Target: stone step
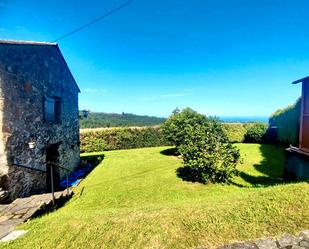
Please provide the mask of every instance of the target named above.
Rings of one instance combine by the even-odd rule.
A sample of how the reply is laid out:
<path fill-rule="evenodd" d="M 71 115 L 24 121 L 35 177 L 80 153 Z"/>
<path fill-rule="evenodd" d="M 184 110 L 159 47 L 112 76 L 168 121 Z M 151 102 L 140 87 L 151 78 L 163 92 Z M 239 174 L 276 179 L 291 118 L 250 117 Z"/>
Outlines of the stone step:
<path fill-rule="evenodd" d="M 13 231 L 16 226 L 20 224 L 34 216 L 38 212 L 52 205 L 52 197 L 51 193 L 35 195 L 29 197 L 23 198 L 19 198 L 15 200 L 10 204 L 0 205 L 0 240 L 8 234 Z M 73 193 L 70 189 L 69 194 L 66 189 L 65 191 L 54 192 L 55 201 L 56 203 L 63 199 L 70 198 Z"/>

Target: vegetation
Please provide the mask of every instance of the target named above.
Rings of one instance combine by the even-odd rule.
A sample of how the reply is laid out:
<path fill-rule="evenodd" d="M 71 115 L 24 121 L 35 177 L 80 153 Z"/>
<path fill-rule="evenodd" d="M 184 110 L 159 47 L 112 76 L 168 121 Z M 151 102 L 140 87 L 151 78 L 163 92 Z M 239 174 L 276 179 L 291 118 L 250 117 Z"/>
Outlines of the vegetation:
<path fill-rule="evenodd" d="M 148 147 L 153 147 L 158 146 L 169 145 L 169 143 L 164 137 L 159 127 L 144 127 L 140 128 L 134 127 L 136 128 L 121 128 L 99 129 L 81 131 L 80 136 L 80 142 L 81 140 L 80 148 L 81 152 L 93 152 L 111 150 L 126 149 Z"/>
<path fill-rule="evenodd" d="M 17 228 L 30 231 L 24 236 L 10 243 L 0 245 L 0 248 L 44 248 L 48 249 L 61 248 L 167 248 L 193 248 L 202 247 L 213 248 L 220 245 L 237 240 L 248 240 L 256 238 L 279 235 L 285 232 L 295 233 L 309 228 L 309 185 L 305 183 L 284 184 L 281 182 L 284 150 L 280 147 L 270 145 L 240 144 L 239 147 L 244 163 L 237 166 L 240 174 L 232 179 L 233 184 L 210 184 L 206 185 L 182 181 L 175 174 L 175 170 L 181 166 L 181 160 L 176 157 L 164 155 L 169 147 L 161 147 L 105 152 L 105 158 L 75 190 L 74 196 L 65 206 L 53 212 L 30 221 Z"/>
<path fill-rule="evenodd" d="M 228 138 L 229 141 L 233 143 L 240 143 L 244 142 L 245 135 L 247 130 L 246 127 L 248 126 L 247 124 L 237 123 L 223 123 L 223 129 Z"/>
<path fill-rule="evenodd" d="M 248 143 L 262 143 L 266 141 L 267 135 L 268 125 L 263 123 L 254 123 L 249 126 L 248 127 L 244 137 L 244 141 Z"/>
<path fill-rule="evenodd" d="M 188 133 L 183 144 L 180 147 L 180 154 L 182 155 L 184 166 L 178 169 L 178 175 L 184 179 L 189 181 L 205 183 L 210 182 L 216 183 L 219 182 L 225 182 L 237 174 L 236 165 L 240 156 L 238 149 L 231 144 L 227 140 L 223 141 L 222 136 L 216 137 L 212 131 L 214 127 L 209 127 L 197 126 L 195 127 L 188 128 Z"/>
<path fill-rule="evenodd" d="M 162 129 L 158 126 L 153 127 L 124 127 L 106 128 L 84 129 L 81 130 L 80 138 L 81 144 L 81 152 L 89 152 L 104 151 L 120 149 L 140 148 L 147 147 L 151 147 L 169 145 L 172 143 L 166 139 L 167 133 L 163 134 Z M 222 127 L 227 136 L 229 141 L 235 143 L 244 142 L 244 138 L 246 134 L 247 130 L 252 124 L 238 124 L 222 123 Z M 179 140 L 182 131 L 175 137 Z M 169 134 L 172 138 L 173 133 Z"/>
<path fill-rule="evenodd" d="M 296 103 L 293 105 L 289 106 L 286 108 L 277 110 L 274 114 L 271 115 L 270 120 L 269 122 L 271 126 L 276 126 L 278 130 L 277 135 L 278 133 L 277 138 L 279 142 L 285 145 L 298 145 L 299 135 L 300 118 L 301 106 L 301 101 L 299 98 Z"/>
<path fill-rule="evenodd" d="M 85 114 L 80 110 L 80 128 L 95 128 L 114 127 L 118 127 L 141 126 L 152 126 L 162 124 L 165 120 L 165 118 L 161 118 L 148 116 L 142 116 L 133 114 L 121 113 L 123 114 L 106 113 L 102 113 L 90 112 Z"/>
<path fill-rule="evenodd" d="M 193 110 L 189 108 L 187 108 L 181 111 L 174 111 L 172 115 L 166 120 L 162 126 L 162 130 L 164 135 L 168 141 L 169 141 L 174 145 L 176 146 L 177 150 L 178 150 L 180 146 L 184 143 L 187 133 L 187 128 L 189 128 L 195 126 L 204 125 L 207 120 L 206 116 L 200 114 Z"/>
<path fill-rule="evenodd" d="M 203 183 L 212 182 L 225 182 L 237 173 L 236 166 L 240 156 L 238 150 L 229 142 L 222 125 L 217 118 L 209 118 L 194 111 L 189 108 L 182 110 L 172 114 L 162 126 L 163 132 L 166 135 L 167 139 L 175 145 L 177 150 L 182 155 L 184 167 L 182 167 L 177 170 L 177 174 L 185 180 L 190 181 Z"/>

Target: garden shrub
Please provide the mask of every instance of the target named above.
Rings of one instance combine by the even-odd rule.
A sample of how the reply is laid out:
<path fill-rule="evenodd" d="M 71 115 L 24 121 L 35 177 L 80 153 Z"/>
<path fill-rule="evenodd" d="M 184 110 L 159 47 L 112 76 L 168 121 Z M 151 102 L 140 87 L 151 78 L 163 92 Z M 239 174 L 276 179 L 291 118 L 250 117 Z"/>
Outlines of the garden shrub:
<path fill-rule="evenodd" d="M 187 108 L 179 112 L 175 112 L 163 123 L 162 128 L 163 133 L 168 141 L 175 145 L 177 149 L 178 149 L 181 144 L 183 144 L 186 134 L 186 128 L 191 126 L 200 124 L 201 125 L 206 122 L 206 117 L 189 108 Z"/>
<path fill-rule="evenodd" d="M 171 145 L 165 138 L 160 128 L 158 127 L 147 127 L 143 128 L 118 128 L 100 129 L 88 130 L 80 133 L 80 141 L 81 143 L 80 148 L 81 152 L 95 152 L 109 150 L 126 149 L 148 147 L 160 146 Z"/>
<path fill-rule="evenodd" d="M 286 108 L 277 110 L 274 114 L 272 114 L 270 118 L 269 123 L 271 127 L 277 127 L 277 139 L 279 143 L 286 145 L 292 145 L 297 146 L 299 142 L 299 131 L 300 121 L 301 103 L 301 99 L 298 99 L 296 103 L 293 105 L 289 106 Z"/>
<path fill-rule="evenodd" d="M 244 142 L 245 135 L 247 131 L 246 126 L 245 124 L 239 123 L 223 123 L 223 129 L 227 136 L 229 141 L 233 143 L 240 143 Z"/>
<path fill-rule="evenodd" d="M 244 142 L 249 143 L 261 143 L 266 142 L 267 133 L 268 125 L 263 123 L 253 123 L 251 124 L 247 124 L 247 130 L 244 138 Z"/>
<path fill-rule="evenodd" d="M 228 140 L 223 131 L 223 129 L 219 128 L 222 125 L 217 121 L 211 120 L 206 123 L 209 125 L 196 125 L 186 128 L 187 134 L 183 144 L 181 145 L 179 150 L 182 156 L 184 164 L 183 168 L 178 169 L 177 174 L 187 180 L 195 181 L 203 183 L 211 182 L 215 183 L 228 181 L 233 176 L 237 173 L 236 165 L 240 157 L 240 154 L 237 148 L 232 145 Z"/>
<path fill-rule="evenodd" d="M 213 182 L 225 182 L 237 173 L 236 165 L 240 156 L 238 149 L 229 142 L 222 125 L 217 118 L 208 118 L 188 108 L 181 112 L 172 115 L 163 126 L 163 130 L 167 137 L 177 148 L 183 159 L 183 167 L 177 169 L 177 175 L 185 180 L 204 183 Z"/>

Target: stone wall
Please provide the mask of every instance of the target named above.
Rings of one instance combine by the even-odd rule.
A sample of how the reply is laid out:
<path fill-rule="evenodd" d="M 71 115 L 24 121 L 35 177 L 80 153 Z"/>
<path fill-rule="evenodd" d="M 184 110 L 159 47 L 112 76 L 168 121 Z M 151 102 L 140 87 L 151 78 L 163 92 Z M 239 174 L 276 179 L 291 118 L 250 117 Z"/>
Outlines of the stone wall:
<path fill-rule="evenodd" d="M 298 236 L 295 236 L 291 234 L 284 234 L 278 238 L 264 238 L 254 241 L 240 242 L 236 242 L 232 244 L 220 246 L 221 247 L 217 247 L 217 249 L 309 249 L 309 230 L 306 230 L 301 232 Z M 201 247 L 197 248 L 200 249 L 205 249 L 207 248 Z"/>
<path fill-rule="evenodd" d="M 12 165 L 15 164 L 26 165 L 32 168 L 46 170 L 46 146 L 59 143 L 59 157 L 58 164 L 71 169 L 75 168 L 79 162 L 79 131 L 78 108 L 78 94 L 79 90 L 57 46 L 53 45 L 11 44 L 0 44 L 0 124 L 2 132 L 0 136 L 0 170 L 2 187 L 9 190 L 11 198 L 26 196 L 30 194 L 46 191 L 46 174 L 20 168 Z M 58 96 L 61 100 L 61 120 L 58 124 L 45 122 L 44 117 L 44 97 Z M 35 149 L 30 149 L 28 143 L 32 141 L 36 142 Z M 64 172 L 60 171 L 62 177 Z"/>

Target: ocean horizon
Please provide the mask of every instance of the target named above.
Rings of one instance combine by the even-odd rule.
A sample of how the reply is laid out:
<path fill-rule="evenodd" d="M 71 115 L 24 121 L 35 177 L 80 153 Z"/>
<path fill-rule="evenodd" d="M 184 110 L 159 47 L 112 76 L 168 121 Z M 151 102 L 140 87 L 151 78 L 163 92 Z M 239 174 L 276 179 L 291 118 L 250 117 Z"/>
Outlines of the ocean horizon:
<path fill-rule="evenodd" d="M 218 118 L 220 119 L 220 120 L 227 123 L 244 123 L 257 122 L 268 123 L 269 117 L 267 116 L 223 116 Z"/>

